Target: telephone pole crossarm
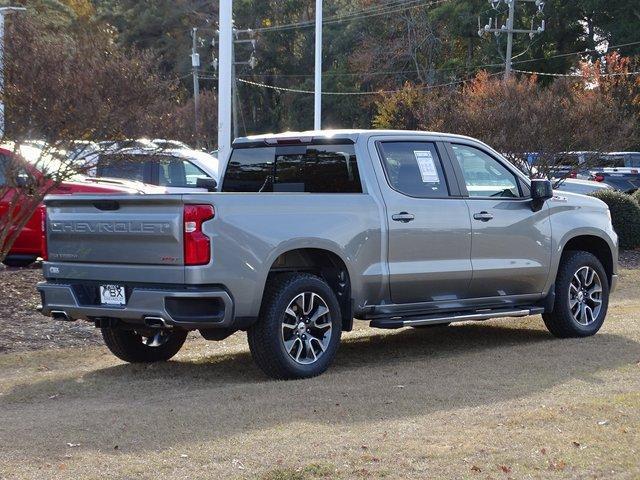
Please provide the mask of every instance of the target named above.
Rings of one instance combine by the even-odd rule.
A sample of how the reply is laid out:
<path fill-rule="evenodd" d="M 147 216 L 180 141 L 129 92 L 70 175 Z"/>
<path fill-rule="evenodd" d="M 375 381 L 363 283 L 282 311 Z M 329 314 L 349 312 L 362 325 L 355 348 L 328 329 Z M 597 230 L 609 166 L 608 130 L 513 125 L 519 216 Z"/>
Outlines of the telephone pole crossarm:
<path fill-rule="evenodd" d="M 480 37 L 492 32 L 497 37 L 503 34 L 507 34 L 507 43 L 505 57 L 505 78 L 509 78 L 512 71 L 513 45 L 514 35 L 519 34 L 527 34 L 532 38 L 536 35 L 544 32 L 546 28 L 545 21 L 543 18 L 539 27 L 534 28 L 533 21 L 530 29 L 515 28 L 517 2 L 532 3 L 538 8 L 538 13 L 542 14 L 545 4 L 544 0 L 488 0 L 493 8 L 497 11 L 503 1 L 508 7 L 508 15 L 506 23 L 498 27 L 498 18 L 490 18 L 488 23 L 482 27 L 480 17 L 478 17 L 478 33 Z"/>

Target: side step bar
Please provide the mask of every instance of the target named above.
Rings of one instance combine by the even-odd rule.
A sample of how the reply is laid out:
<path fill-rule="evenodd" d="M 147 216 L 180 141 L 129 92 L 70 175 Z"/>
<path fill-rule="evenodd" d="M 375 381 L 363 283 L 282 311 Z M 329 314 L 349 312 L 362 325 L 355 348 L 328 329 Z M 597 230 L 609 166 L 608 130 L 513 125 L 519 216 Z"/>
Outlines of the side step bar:
<path fill-rule="evenodd" d="M 454 312 L 421 316 L 394 317 L 388 318 L 378 319 L 371 321 L 370 326 L 374 328 L 389 329 L 395 329 L 413 326 L 418 326 L 433 325 L 466 321 L 478 321 L 506 317 L 522 317 L 544 313 L 544 308 L 540 307 L 524 307 L 517 309 L 498 309 L 492 310 L 488 309 L 478 310 L 471 312 Z"/>

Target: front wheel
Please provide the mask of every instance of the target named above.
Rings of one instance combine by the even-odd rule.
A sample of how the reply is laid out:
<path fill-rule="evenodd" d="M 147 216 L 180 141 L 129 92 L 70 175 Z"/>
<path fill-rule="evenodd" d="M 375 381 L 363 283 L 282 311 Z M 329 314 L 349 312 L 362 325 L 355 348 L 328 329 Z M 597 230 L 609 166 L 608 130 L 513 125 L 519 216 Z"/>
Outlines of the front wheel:
<path fill-rule="evenodd" d="M 564 255 L 561 261 L 556 281 L 556 296 L 553 312 L 543 314 L 543 319 L 548 330 L 555 336 L 560 338 L 585 337 L 594 335 L 600 330 L 607 313 L 609 297 L 609 287 L 608 278 L 602 264 L 593 254 L 582 251 L 571 251 Z"/>
<path fill-rule="evenodd" d="M 151 363 L 167 361 L 178 353 L 186 340 L 188 332 L 180 330 L 163 330 L 143 332 L 106 327 L 102 327 L 101 332 L 106 345 L 115 356 L 128 363 Z"/>
<path fill-rule="evenodd" d="M 340 308 L 335 294 L 326 282 L 319 277 L 304 273 L 276 275 L 270 282 L 265 293 L 259 321 L 248 329 L 248 339 L 250 350 L 257 365 L 268 375 L 276 379 L 297 379 L 314 377 L 326 371 L 336 355 L 342 333 L 342 322 Z"/>

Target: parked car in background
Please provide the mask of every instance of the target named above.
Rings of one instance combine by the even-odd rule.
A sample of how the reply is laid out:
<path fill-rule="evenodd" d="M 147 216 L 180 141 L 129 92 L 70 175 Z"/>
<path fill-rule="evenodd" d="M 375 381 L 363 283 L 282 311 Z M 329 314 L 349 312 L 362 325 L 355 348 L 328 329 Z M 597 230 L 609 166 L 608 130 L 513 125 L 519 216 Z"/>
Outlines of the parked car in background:
<path fill-rule="evenodd" d="M 119 151 L 125 149 L 136 148 L 159 149 L 159 147 L 150 140 L 145 138 L 138 139 L 114 140 L 108 140 L 97 142 L 101 152 L 110 152 Z"/>
<path fill-rule="evenodd" d="M 632 193 L 640 188 L 640 152 L 612 152 L 603 154 L 599 157 L 596 165 L 592 166 L 585 172 L 580 175 L 581 179 L 585 177 L 595 181 L 607 183 L 617 190 L 627 193 Z"/>
<path fill-rule="evenodd" d="M 152 143 L 162 149 L 190 149 L 191 147 L 183 142 L 175 140 L 159 139 L 152 139 Z"/>
<path fill-rule="evenodd" d="M 585 180 L 579 179 L 567 178 L 559 182 L 558 186 L 554 186 L 554 190 L 565 192 L 575 193 L 584 195 L 588 195 L 601 190 L 615 190 L 612 186 L 603 182 L 598 182 L 591 180 Z"/>
<path fill-rule="evenodd" d="M 206 340 L 223 340 L 237 331 L 247 331 L 251 355 L 265 373 L 277 379 L 309 378 L 326 370 L 335 357 L 343 331 L 351 331 L 355 317 L 377 328 L 423 327 L 454 322 L 541 314 L 549 331 L 557 337 L 588 337 L 598 332 L 606 317 L 609 295 L 617 281 L 618 244 L 606 204 L 596 198 L 568 193 L 554 197 L 550 180 L 530 180 L 492 148 L 470 137 L 424 132 L 346 130 L 293 133 L 236 139 L 219 193 L 126 197 L 117 196 L 105 207 L 94 198 L 48 197 L 47 202 L 49 261 L 42 266 L 46 283 L 39 284 L 43 313 L 61 321 L 87 320 L 100 327 L 107 347 L 127 363 L 167 361 L 181 349 L 189 331 L 199 330 Z"/>
<path fill-rule="evenodd" d="M 589 172 L 589 177 L 591 181 L 605 183 L 617 190 L 629 194 L 633 193 L 640 188 L 640 176 L 636 173 L 628 173 L 617 171 L 614 169 L 603 169 Z"/>
<path fill-rule="evenodd" d="M 163 187 L 170 193 L 178 193 L 191 192 L 198 187 L 198 179 L 205 179 L 218 181 L 218 159 L 204 152 L 191 149 L 158 150 L 157 148 L 131 148 L 112 153 L 106 152 L 100 153 L 96 170 L 96 177 L 124 178 Z"/>
<path fill-rule="evenodd" d="M 59 160 L 47 155 L 43 155 L 41 149 L 31 144 L 21 146 L 19 150 L 21 156 L 16 156 L 13 147 L 0 147 L 0 187 L 7 185 L 7 168 L 8 160 L 12 157 L 12 164 L 18 163 L 20 167 L 16 173 L 18 177 L 35 179 L 36 184 L 47 188 L 46 174 L 60 169 Z M 164 189 L 141 184 L 141 183 L 115 179 L 90 179 L 80 175 L 76 175 L 71 179 L 62 183 L 51 191 L 52 194 L 62 195 L 71 194 L 112 194 L 165 193 Z M 17 238 L 8 256 L 4 261 L 5 265 L 14 267 L 27 266 L 35 261 L 40 257 L 44 257 L 43 244 L 43 227 L 44 207 L 41 205 L 28 221 Z M 9 202 L 16 192 L 11 187 L 0 200 L 0 216 L 7 214 L 10 207 Z"/>

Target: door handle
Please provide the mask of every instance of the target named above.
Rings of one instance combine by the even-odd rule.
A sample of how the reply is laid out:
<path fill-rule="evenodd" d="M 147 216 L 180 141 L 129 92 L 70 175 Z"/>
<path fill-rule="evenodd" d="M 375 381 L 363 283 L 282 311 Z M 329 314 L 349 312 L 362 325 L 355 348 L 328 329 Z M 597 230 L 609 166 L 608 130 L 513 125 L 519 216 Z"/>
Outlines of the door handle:
<path fill-rule="evenodd" d="M 393 215 L 392 218 L 395 221 L 404 223 L 408 223 L 414 220 L 415 218 L 416 217 L 412 214 L 407 213 L 409 212 L 401 212 L 401 213 Z"/>
<path fill-rule="evenodd" d="M 494 218 L 493 214 L 492 214 L 488 212 L 484 211 L 479 213 L 474 214 L 473 218 L 480 221 L 487 222 L 493 219 Z"/>

